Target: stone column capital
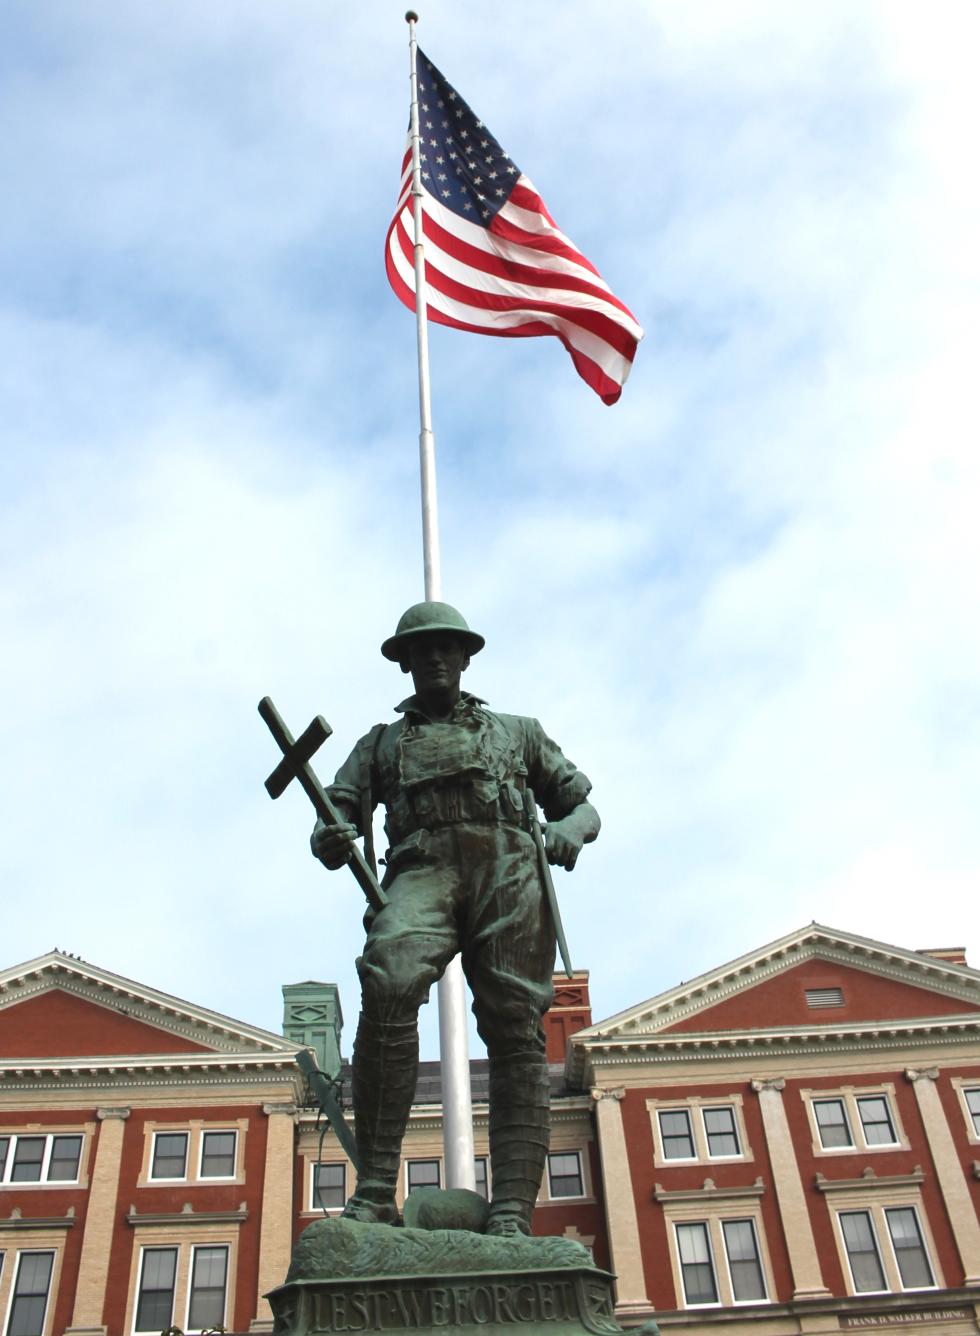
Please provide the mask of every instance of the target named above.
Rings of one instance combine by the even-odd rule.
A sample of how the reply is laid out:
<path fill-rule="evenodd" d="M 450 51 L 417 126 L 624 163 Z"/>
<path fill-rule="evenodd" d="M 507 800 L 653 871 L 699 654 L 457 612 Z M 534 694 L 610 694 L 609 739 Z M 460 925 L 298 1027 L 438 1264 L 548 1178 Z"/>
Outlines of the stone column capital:
<path fill-rule="evenodd" d="M 131 1108 L 127 1106 L 118 1106 L 114 1107 L 98 1107 L 96 1111 L 97 1118 L 100 1120 L 109 1120 L 113 1119 L 124 1120 L 128 1119 L 131 1113 Z"/>
<path fill-rule="evenodd" d="M 936 1066 L 927 1068 L 907 1068 L 905 1071 L 906 1078 L 913 1084 L 919 1081 L 924 1080 L 935 1082 L 939 1076 L 939 1070 Z"/>
<path fill-rule="evenodd" d="M 766 1091 L 772 1091 L 781 1092 L 785 1087 L 785 1079 L 781 1077 L 773 1077 L 769 1078 L 756 1078 L 751 1081 L 751 1087 L 754 1092 L 759 1093 Z"/>
<path fill-rule="evenodd" d="M 262 1110 L 265 1115 L 270 1116 L 282 1114 L 294 1117 L 297 1112 L 297 1108 L 295 1104 L 290 1102 L 271 1102 L 262 1104 Z"/>
<path fill-rule="evenodd" d="M 590 1091 L 590 1095 L 593 1102 L 598 1103 L 604 1100 L 611 1099 L 619 1102 L 623 1100 L 625 1095 L 625 1086 L 619 1086 L 611 1088 L 593 1087 Z"/>

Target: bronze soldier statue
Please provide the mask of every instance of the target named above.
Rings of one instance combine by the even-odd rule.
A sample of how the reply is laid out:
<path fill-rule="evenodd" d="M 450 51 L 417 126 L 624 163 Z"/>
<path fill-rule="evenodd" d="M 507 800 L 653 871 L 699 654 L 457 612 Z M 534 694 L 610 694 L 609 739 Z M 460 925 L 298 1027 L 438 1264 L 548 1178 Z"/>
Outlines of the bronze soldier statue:
<path fill-rule="evenodd" d="M 317 823 L 310 841 L 314 854 L 331 870 L 345 865 L 377 802 L 385 806 L 387 906 L 366 914 L 367 942 L 357 964 L 363 999 L 353 1053 L 353 1100 L 360 1172 L 344 1215 L 363 1221 L 396 1223 L 395 1195 L 401 1148 L 416 1084 L 418 1061 L 418 1009 L 457 951 L 473 996 L 473 1011 L 490 1060 L 489 1114 L 492 1197 L 487 1233 L 501 1235 L 528 1233 L 548 1149 L 548 1082 L 542 1017 L 551 1003 L 556 933 L 542 887 L 526 794 L 529 788 L 544 811 L 547 861 L 572 870 L 583 845 L 595 839 L 601 822 L 588 800 L 590 781 L 568 761 L 535 719 L 491 712 L 481 699 L 460 690 L 460 676 L 485 643 L 450 604 L 426 601 L 407 610 L 381 652 L 412 676 L 415 692 L 398 706 L 399 721 L 377 726 L 358 742 L 327 792 L 348 824 Z"/>

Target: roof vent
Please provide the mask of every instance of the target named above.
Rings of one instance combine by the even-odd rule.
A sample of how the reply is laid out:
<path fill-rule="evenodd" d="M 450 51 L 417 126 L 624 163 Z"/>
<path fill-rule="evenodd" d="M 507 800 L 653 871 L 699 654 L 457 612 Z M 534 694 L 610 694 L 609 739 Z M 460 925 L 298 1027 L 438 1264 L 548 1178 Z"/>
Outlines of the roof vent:
<path fill-rule="evenodd" d="M 840 1007 L 844 1005 L 843 990 L 839 987 L 827 987 L 823 988 L 809 988 L 804 991 L 808 1007 L 816 1009 L 823 1008 Z"/>

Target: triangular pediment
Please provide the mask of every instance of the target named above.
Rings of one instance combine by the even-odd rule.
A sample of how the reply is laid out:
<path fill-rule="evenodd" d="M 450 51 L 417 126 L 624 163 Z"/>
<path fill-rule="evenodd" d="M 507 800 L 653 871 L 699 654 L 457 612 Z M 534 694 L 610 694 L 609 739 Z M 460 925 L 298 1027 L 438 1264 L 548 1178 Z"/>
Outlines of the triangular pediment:
<path fill-rule="evenodd" d="M 186 1055 L 198 1061 L 213 1056 L 223 1060 L 280 1056 L 290 1062 L 299 1047 L 280 1036 L 127 979 L 57 950 L 27 963 L 0 972 L 0 1063 L 23 1062 L 89 1061 L 94 1059 L 147 1058 Z"/>
<path fill-rule="evenodd" d="M 945 1017 L 980 1015 L 980 971 L 920 952 L 910 951 L 813 923 L 802 929 L 577 1033 L 574 1042 L 628 1043 L 658 1036 L 693 1034 L 727 1034 L 742 1031 L 795 1031 L 824 1027 L 848 1028 L 869 1023 L 911 1023 Z"/>

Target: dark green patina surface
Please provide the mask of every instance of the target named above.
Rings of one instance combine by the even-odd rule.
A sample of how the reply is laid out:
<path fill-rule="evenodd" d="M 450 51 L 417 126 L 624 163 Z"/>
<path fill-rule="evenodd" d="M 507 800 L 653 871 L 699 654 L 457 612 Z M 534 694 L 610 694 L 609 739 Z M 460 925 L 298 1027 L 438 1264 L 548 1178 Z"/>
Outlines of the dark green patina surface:
<path fill-rule="evenodd" d="M 274 1314 L 276 1336 L 347 1336 L 351 1333 L 394 1333 L 398 1336 L 438 1330 L 450 1336 L 479 1330 L 496 1336 L 534 1331 L 554 1336 L 621 1336 L 614 1317 L 612 1275 L 595 1267 L 585 1247 L 563 1238 L 489 1237 L 461 1230 L 397 1229 L 338 1218 L 319 1221 L 308 1227 L 297 1243 L 286 1282 L 268 1295 Z"/>

